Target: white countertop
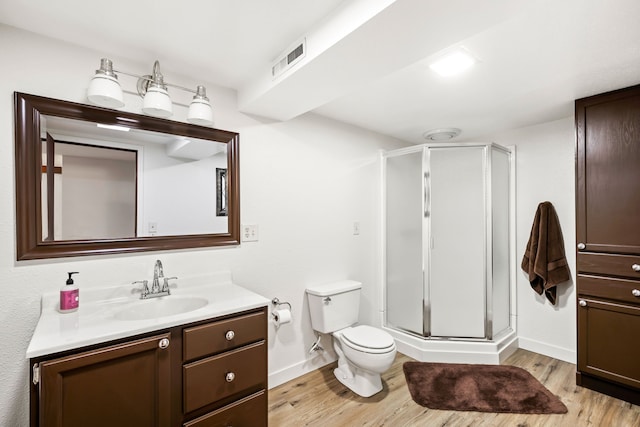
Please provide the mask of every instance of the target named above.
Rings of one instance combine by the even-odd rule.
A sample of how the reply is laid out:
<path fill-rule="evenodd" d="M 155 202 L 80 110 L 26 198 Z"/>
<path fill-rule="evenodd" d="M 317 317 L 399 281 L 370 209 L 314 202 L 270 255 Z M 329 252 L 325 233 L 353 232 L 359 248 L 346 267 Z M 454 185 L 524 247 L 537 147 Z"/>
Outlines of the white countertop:
<path fill-rule="evenodd" d="M 171 296 L 159 297 L 164 299 L 193 297 L 204 298 L 208 303 L 204 307 L 184 313 L 142 320 L 117 320 L 114 314 L 140 303 L 140 285 L 128 285 L 97 289 L 80 289 L 80 303 L 77 312 L 63 314 L 58 311 L 59 291 L 43 295 L 41 314 L 27 350 L 26 357 L 32 358 L 100 343 L 221 316 L 269 305 L 270 300 L 253 292 L 232 283 L 228 272 L 205 277 L 171 280 Z M 141 302 L 153 303 L 158 298 L 152 298 Z"/>

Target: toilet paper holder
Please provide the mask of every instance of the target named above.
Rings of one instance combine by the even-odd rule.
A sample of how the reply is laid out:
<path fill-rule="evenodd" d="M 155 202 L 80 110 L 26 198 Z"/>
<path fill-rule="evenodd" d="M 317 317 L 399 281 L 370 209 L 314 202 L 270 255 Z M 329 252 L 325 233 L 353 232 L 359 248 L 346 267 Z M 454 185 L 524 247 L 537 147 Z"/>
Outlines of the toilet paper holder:
<path fill-rule="evenodd" d="M 292 309 L 292 305 L 288 302 L 284 301 L 282 302 L 276 297 L 274 297 L 271 301 L 271 302 L 273 306 L 272 310 L 278 309 L 281 305 L 287 305 L 289 310 L 291 311 Z"/>
<path fill-rule="evenodd" d="M 271 316 L 273 320 L 277 327 L 282 323 L 288 323 L 291 321 L 291 317 L 292 305 L 288 302 L 284 301 L 280 301 L 276 296 L 271 300 L 272 306 Z M 279 308 L 285 304 L 289 309 L 283 310 Z"/>

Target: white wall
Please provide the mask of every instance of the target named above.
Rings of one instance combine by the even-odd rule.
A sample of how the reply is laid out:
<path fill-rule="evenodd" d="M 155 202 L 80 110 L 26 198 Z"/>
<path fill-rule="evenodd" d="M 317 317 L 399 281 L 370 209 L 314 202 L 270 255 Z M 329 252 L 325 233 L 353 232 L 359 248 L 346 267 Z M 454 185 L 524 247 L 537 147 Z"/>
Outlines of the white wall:
<path fill-rule="evenodd" d="M 520 347 L 574 363 L 576 359 L 575 263 L 575 142 L 573 117 L 563 119 L 534 126 L 514 130 L 491 136 L 487 139 L 505 146 L 515 145 L 517 153 L 516 175 L 516 212 L 517 312 L 517 330 Z M 555 307 L 532 290 L 525 274 L 519 267 L 528 241 L 537 205 L 544 201 L 552 202 L 558 215 L 563 234 L 566 254 L 573 280 L 558 287 L 558 301 Z"/>
<path fill-rule="evenodd" d="M 378 148 L 400 148 L 401 142 L 310 114 L 286 123 L 271 123 L 237 113 L 235 92 L 205 83 L 214 106 L 215 127 L 240 132 L 241 192 L 241 222 L 259 224 L 260 241 L 235 248 L 206 249 L 20 262 L 15 261 L 15 228 L 13 92 L 17 91 L 84 103 L 87 85 L 103 54 L 47 39 L 0 25 L 0 62 L 3 68 L 0 83 L 0 249 L 0 272 L 2 292 L 0 303 L 1 346 L 0 351 L 0 426 L 28 426 L 28 368 L 25 351 L 39 315 L 40 294 L 57 290 L 65 279 L 67 271 L 79 271 L 77 282 L 81 289 L 125 284 L 151 276 L 155 258 L 162 259 L 166 274 L 183 277 L 230 269 L 236 282 L 269 298 L 276 296 L 293 304 L 294 323 L 285 326 L 276 334 L 272 324 L 269 329 L 269 370 L 272 380 L 282 381 L 327 361 L 306 362 L 308 348 L 313 340 L 304 293 L 306 285 L 346 278 L 362 280 L 365 286 L 361 317 L 365 320 L 375 317 L 372 286 L 377 280 L 375 228 L 378 220 L 378 170 L 375 160 Z M 171 70 L 188 69 L 188 64 L 176 64 L 160 56 L 167 81 L 184 86 L 195 86 L 197 82 L 181 77 Z M 118 68 L 145 75 L 152 66 L 116 57 L 110 57 Z M 137 96 L 126 94 L 127 110 L 135 111 L 141 105 Z M 187 104 L 189 94 L 174 93 L 174 99 Z M 185 120 L 186 108 L 176 108 L 176 119 Z M 352 235 L 353 221 L 360 221 L 360 236 Z M 135 81 L 120 78 L 123 86 L 133 89 Z"/>

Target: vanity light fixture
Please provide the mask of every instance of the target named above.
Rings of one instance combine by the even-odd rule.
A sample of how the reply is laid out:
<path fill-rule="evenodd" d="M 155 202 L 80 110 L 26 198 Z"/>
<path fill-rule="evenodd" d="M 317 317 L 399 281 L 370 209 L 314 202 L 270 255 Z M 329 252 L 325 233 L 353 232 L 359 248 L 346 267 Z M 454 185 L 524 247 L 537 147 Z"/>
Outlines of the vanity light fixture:
<path fill-rule="evenodd" d="M 195 94 L 190 104 L 187 116 L 187 121 L 194 124 L 208 126 L 213 125 L 213 114 L 209 99 L 206 95 L 206 90 L 204 86 L 197 86 L 195 91 L 191 89 L 165 82 L 160 69 L 159 61 L 155 61 L 152 74 L 141 76 L 119 70 L 114 70 L 112 61 L 102 57 L 100 66 L 91 81 L 88 90 L 88 100 L 97 105 L 110 108 L 120 108 L 124 106 L 122 89 L 118 81 L 116 72 L 122 74 L 138 78 L 137 85 L 138 94 L 143 98 L 142 112 L 146 114 L 157 117 L 166 118 L 172 115 L 172 102 L 166 86 L 177 88 Z"/>
<path fill-rule="evenodd" d="M 464 48 L 459 48 L 444 55 L 439 57 L 428 66 L 437 73 L 445 77 L 457 75 L 461 73 L 476 63 L 476 59 Z"/>

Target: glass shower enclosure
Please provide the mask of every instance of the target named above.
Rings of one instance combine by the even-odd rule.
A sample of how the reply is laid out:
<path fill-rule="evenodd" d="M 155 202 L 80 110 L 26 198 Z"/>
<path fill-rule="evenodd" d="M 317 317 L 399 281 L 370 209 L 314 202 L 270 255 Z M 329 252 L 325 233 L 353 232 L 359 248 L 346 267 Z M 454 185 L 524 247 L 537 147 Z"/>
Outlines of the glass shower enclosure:
<path fill-rule="evenodd" d="M 511 155 L 508 149 L 494 144 L 441 143 L 417 146 L 388 152 L 383 155 L 385 195 L 385 327 L 424 339 L 491 340 L 499 334 L 510 329 L 510 268 L 509 264 L 510 224 L 510 174 Z"/>

